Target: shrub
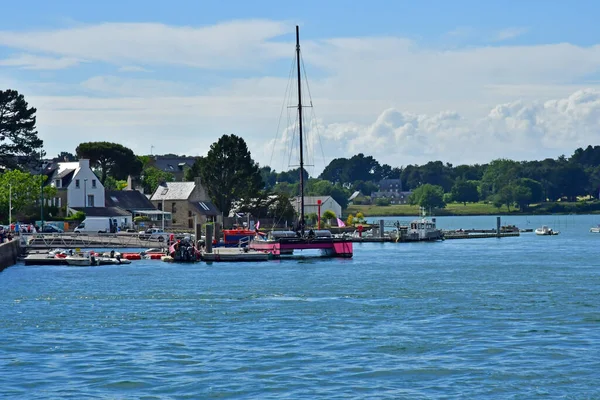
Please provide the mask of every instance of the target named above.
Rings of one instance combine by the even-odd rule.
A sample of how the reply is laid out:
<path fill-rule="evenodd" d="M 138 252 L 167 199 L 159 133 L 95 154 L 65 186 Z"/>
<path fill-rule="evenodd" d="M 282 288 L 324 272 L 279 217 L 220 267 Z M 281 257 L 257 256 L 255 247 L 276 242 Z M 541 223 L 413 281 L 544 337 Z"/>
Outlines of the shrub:
<path fill-rule="evenodd" d="M 83 221 L 85 218 L 86 217 L 84 212 L 80 211 L 77 211 L 77 212 L 65 218 L 65 221 Z"/>

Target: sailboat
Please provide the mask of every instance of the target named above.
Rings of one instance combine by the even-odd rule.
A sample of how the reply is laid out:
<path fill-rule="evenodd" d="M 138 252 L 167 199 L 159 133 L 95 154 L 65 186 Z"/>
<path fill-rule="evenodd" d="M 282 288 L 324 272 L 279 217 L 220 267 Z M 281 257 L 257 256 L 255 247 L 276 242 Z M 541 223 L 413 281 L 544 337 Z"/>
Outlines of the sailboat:
<path fill-rule="evenodd" d="M 297 107 L 298 111 L 298 117 L 300 176 L 300 198 L 299 217 L 295 231 L 270 231 L 267 236 L 256 235 L 249 244 L 249 248 L 254 250 L 268 252 L 277 257 L 283 254 L 292 254 L 296 250 L 319 249 L 324 256 L 350 258 L 353 254 L 353 243 L 347 238 L 336 238 L 327 230 L 312 230 L 306 231 L 304 205 L 304 178 L 303 129 L 301 85 L 301 61 L 299 31 L 299 26 L 296 26 L 296 58 L 298 101 Z"/>

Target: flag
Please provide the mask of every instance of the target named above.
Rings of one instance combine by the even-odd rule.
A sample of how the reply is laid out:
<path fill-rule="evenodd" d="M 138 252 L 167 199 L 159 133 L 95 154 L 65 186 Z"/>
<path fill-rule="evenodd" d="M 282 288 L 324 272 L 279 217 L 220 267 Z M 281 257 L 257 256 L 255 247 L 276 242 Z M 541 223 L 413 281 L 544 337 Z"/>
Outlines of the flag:
<path fill-rule="evenodd" d="M 339 218 L 337 218 L 338 227 L 344 227 L 346 226 L 344 222 Z"/>
<path fill-rule="evenodd" d="M 255 229 L 258 230 L 259 230 L 260 226 L 260 221 L 257 221 L 256 226 L 255 224 Z"/>

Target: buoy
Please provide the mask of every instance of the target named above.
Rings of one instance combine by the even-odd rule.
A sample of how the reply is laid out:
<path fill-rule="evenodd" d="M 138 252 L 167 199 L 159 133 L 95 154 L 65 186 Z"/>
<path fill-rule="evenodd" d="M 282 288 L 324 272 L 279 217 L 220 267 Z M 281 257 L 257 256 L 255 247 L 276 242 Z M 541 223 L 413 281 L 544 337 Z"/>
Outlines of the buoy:
<path fill-rule="evenodd" d="M 141 255 L 138 253 L 122 253 L 121 257 L 125 259 L 132 260 L 141 260 Z"/>
<path fill-rule="evenodd" d="M 144 259 L 159 260 L 165 255 L 161 253 L 149 253 L 144 256 Z"/>

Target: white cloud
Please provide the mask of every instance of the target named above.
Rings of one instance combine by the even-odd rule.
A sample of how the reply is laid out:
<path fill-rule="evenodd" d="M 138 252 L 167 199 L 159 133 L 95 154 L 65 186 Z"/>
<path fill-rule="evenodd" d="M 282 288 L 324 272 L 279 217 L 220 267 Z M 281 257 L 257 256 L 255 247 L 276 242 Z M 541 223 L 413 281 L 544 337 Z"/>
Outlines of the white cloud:
<path fill-rule="evenodd" d="M 11 67 L 16 67 L 24 69 L 39 70 L 54 70 L 63 69 L 75 66 L 84 61 L 80 59 L 71 57 L 47 57 L 28 54 L 21 54 L 15 56 L 0 60 L 0 66 Z"/>
<path fill-rule="evenodd" d="M 517 37 L 521 36 L 529 31 L 529 29 L 525 27 L 511 27 L 501 30 L 495 34 L 494 39 L 496 41 L 502 41 L 516 38 Z"/>
<path fill-rule="evenodd" d="M 363 152 L 396 166 L 438 159 L 455 163 L 486 162 L 496 157 L 527 158 L 565 153 L 595 140 L 591 133 L 598 130 L 596 98 L 600 86 L 587 80 L 600 70 L 600 45 L 585 47 L 564 43 L 522 46 L 473 46 L 443 50 L 424 47 L 415 41 L 399 37 L 342 37 L 301 41 L 312 96 L 318 121 L 314 126 L 320 131 L 327 163 L 331 158 Z M 136 72 L 151 69 L 173 77 L 172 81 L 157 79 L 158 73 L 146 74 L 147 79 L 133 79 L 133 75 L 88 75 L 72 87 L 70 95 L 52 96 L 39 83 L 22 82 L 20 88 L 29 88 L 28 101 L 38 109 L 39 130 L 52 154 L 69 143 L 74 147 L 82 140 L 114 140 L 130 146 L 137 152 L 149 152 L 150 143 L 165 152 L 201 154 L 224 133 L 237 133 L 246 139 L 261 164 L 278 162 L 277 169 L 285 168 L 285 153 L 280 148 L 271 159 L 272 148 L 268 143 L 275 135 L 294 47 L 291 35 L 294 25 L 276 21 L 254 20 L 224 23 L 206 27 L 177 27 L 160 24 L 110 23 L 39 32 L 0 32 L 0 44 L 48 58 L 86 60 L 88 64 L 109 63 L 118 66 L 120 72 Z M 180 66 L 211 70 L 190 74 L 204 79 L 179 78 Z M 315 136 L 307 138 L 316 163 L 322 150 Z M 519 33 L 514 28 L 498 35 L 506 39 Z M 231 70 L 236 70 L 236 78 L 231 78 Z"/>
<path fill-rule="evenodd" d="M 128 65 L 126 66 L 121 67 L 117 70 L 120 72 L 151 72 L 151 71 L 145 68 L 139 66 L 133 65 Z"/>
<path fill-rule="evenodd" d="M 238 69 L 259 67 L 261 61 L 280 57 L 282 51 L 289 55 L 290 51 L 271 39 L 291 31 L 292 26 L 281 22 L 262 20 L 245 20 L 228 22 L 206 27 L 177 27 L 156 23 L 107 23 L 56 30 L 24 32 L 0 31 L 0 45 L 36 52 L 110 63 L 121 65 L 138 64 L 180 65 L 207 68 L 225 68 Z"/>

